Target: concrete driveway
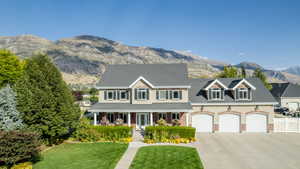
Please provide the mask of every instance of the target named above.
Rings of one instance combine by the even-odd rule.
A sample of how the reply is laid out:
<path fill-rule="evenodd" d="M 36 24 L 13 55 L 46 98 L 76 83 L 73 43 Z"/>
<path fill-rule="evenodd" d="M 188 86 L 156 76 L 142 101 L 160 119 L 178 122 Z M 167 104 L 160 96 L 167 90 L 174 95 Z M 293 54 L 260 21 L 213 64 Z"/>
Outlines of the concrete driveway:
<path fill-rule="evenodd" d="M 283 133 L 261 134 L 252 134 L 248 133 L 238 134 L 226 134 L 216 133 L 214 134 L 197 134 L 200 143 L 196 145 L 201 159 L 204 165 L 205 169 L 300 169 L 300 133 Z"/>

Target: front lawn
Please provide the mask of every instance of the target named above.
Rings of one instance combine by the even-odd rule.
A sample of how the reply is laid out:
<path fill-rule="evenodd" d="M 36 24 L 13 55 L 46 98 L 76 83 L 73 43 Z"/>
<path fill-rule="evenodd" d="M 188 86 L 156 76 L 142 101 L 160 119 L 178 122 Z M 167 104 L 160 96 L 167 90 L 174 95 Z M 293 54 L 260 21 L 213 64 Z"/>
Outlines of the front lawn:
<path fill-rule="evenodd" d="M 130 169 L 203 169 L 203 167 L 199 157 L 196 149 L 194 148 L 187 147 L 173 146 L 147 146 L 149 147 L 144 147 L 140 148 L 135 157 L 131 165 Z"/>
<path fill-rule="evenodd" d="M 63 144 L 56 147 L 47 151 L 42 154 L 42 160 L 34 165 L 34 169 L 113 169 L 123 154 L 126 150 L 128 146 L 127 144 L 109 143 L 80 143 L 76 144 Z"/>

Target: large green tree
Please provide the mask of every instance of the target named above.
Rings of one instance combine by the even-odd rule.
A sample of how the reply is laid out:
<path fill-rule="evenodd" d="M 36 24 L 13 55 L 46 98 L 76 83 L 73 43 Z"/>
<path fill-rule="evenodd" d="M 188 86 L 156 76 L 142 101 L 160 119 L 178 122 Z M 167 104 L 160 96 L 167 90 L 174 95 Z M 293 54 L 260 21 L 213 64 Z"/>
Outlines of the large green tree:
<path fill-rule="evenodd" d="M 266 75 L 263 73 L 261 69 L 257 68 L 253 73 L 253 77 L 259 78 L 263 83 L 267 89 L 271 90 L 272 89 L 272 85 L 268 83 Z"/>
<path fill-rule="evenodd" d="M 0 87 L 3 87 L 7 84 L 14 84 L 18 78 L 22 75 L 23 67 L 24 64 L 23 63 L 18 57 L 9 51 L 7 50 L 0 50 Z"/>
<path fill-rule="evenodd" d="M 0 130 L 8 131 L 17 130 L 23 128 L 23 124 L 22 119 L 20 112 L 16 109 L 16 96 L 14 92 L 8 84 L 7 86 L 1 89 L 0 90 Z"/>
<path fill-rule="evenodd" d="M 74 99 L 71 92 L 63 80 L 59 71 L 56 67 L 46 55 L 40 54 L 27 60 L 24 69 L 24 75 L 16 82 L 15 89 L 17 93 L 18 106 L 18 110 L 23 113 L 23 119 L 25 124 L 31 129 L 39 132 L 44 140 L 47 140 L 51 144 L 56 142 L 67 136 L 75 128 L 79 121 L 80 113 L 79 107 L 74 103 Z"/>
<path fill-rule="evenodd" d="M 232 66 L 225 66 L 222 72 L 218 75 L 216 76 L 219 78 L 237 78 L 241 77 L 237 68 Z"/>

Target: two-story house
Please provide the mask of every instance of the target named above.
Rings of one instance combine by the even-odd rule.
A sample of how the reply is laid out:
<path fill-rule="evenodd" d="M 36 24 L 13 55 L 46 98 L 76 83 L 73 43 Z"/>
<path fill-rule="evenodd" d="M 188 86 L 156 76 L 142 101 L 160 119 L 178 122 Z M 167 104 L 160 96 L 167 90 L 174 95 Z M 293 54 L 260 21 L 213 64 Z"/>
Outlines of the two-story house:
<path fill-rule="evenodd" d="M 129 65 L 108 65 L 101 81 L 95 86 L 99 91 L 99 103 L 94 104 L 89 111 L 93 113 L 94 125 L 101 124 L 102 121 L 107 121 L 114 124 L 117 119 L 122 119 L 124 123 L 137 129 L 142 129 L 146 126 L 155 125 L 159 119 L 163 119 L 170 123 L 175 120 L 179 121 L 180 125 L 195 127 L 198 132 L 263 132 L 272 131 L 273 127 L 273 105 L 277 103 L 271 94 L 264 86 L 260 80 L 255 78 L 243 79 L 233 79 L 229 78 L 221 79 L 188 79 L 187 66 L 184 64 L 131 64 Z"/>

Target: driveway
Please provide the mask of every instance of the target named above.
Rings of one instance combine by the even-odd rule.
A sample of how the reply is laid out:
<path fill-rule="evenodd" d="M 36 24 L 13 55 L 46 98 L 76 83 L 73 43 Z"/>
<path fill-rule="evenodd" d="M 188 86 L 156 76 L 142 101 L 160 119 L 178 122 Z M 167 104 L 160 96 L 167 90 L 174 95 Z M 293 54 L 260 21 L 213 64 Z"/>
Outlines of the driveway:
<path fill-rule="evenodd" d="M 217 133 L 213 134 L 197 134 L 200 143 L 196 145 L 205 169 L 300 169 L 300 133 L 283 133 L 261 134 L 252 134 L 248 133 L 238 134 L 226 134 Z"/>

